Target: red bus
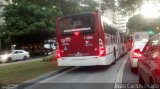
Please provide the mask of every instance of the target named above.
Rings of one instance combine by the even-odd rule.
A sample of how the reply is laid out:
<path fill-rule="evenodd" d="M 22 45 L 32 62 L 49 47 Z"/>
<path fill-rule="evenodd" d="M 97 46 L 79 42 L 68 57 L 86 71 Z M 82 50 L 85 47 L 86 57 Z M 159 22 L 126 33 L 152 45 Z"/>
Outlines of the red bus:
<path fill-rule="evenodd" d="M 109 65 L 116 62 L 114 61 L 120 56 L 126 52 L 124 49 L 123 45 L 125 41 L 124 36 L 119 31 L 108 19 L 103 16 L 98 12 L 91 12 L 93 13 L 88 13 L 76 14 L 68 16 L 62 17 L 58 17 L 56 21 L 56 28 L 57 46 L 56 55 L 58 63 L 58 66 L 85 66 L 104 65 Z"/>

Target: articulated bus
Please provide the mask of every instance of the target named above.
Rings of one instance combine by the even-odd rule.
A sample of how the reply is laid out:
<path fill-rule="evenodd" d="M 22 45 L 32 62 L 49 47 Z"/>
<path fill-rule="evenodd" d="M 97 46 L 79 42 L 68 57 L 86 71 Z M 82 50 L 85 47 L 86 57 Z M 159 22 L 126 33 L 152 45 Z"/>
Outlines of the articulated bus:
<path fill-rule="evenodd" d="M 127 35 L 120 33 L 118 29 L 109 20 L 103 16 L 98 12 L 91 12 L 93 13 L 88 13 L 76 14 L 68 16 L 62 17 L 58 17 L 56 20 L 56 28 L 57 46 L 56 55 L 58 63 L 58 66 L 86 66 L 105 65 L 109 65 L 115 63 L 116 59 L 126 52 L 127 52 L 128 46 L 126 45 L 128 41 L 127 40 Z"/>

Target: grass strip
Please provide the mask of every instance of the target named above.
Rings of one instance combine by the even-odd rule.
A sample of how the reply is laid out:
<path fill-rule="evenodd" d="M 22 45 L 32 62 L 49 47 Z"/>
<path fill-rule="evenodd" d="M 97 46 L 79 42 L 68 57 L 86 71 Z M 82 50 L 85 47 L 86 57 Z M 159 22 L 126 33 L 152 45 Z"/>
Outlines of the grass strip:
<path fill-rule="evenodd" d="M 21 83 L 28 80 L 41 76 L 48 73 L 56 70 L 60 68 L 60 67 L 57 66 L 56 62 L 46 61 L 45 62 L 39 61 L 31 61 L 33 62 L 28 62 L 24 63 L 16 64 L 5 66 L 0 67 L 0 82 L 3 83 Z"/>

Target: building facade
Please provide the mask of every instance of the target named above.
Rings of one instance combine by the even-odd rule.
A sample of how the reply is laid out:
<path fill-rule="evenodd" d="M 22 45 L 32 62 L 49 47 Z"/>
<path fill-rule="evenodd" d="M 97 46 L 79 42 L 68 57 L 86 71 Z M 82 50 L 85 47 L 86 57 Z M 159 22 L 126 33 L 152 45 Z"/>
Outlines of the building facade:
<path fill-rule="evenodd" d="M 127 26 L 126 25 L 128 21 L 129 16 L 128 15 L 126 12 L 122 11 L 118 11 L 118 10 L 113 12 L 112 10 L 107 10 L 105 14 L 104 15 L 109 19 L 118 27 L 121 32 L 128 33 Z"/>

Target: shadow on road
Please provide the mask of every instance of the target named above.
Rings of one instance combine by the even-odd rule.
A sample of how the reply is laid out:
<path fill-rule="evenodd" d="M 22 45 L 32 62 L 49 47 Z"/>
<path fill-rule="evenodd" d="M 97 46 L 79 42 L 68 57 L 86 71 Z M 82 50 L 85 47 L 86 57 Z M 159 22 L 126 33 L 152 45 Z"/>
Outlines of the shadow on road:
<path fill-rule="evenodd" d="M 69 72 L 72 73 L 76 74 L 81 73 L 93 73 L 100 72 L 107 71 L 112 65 L 108 66 L 91 66 L 79 67 L 75 69 L 76 70 Z"/>

